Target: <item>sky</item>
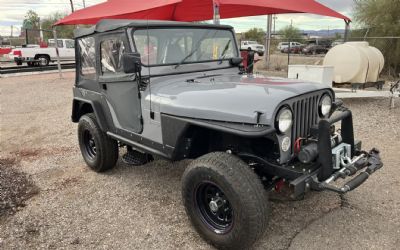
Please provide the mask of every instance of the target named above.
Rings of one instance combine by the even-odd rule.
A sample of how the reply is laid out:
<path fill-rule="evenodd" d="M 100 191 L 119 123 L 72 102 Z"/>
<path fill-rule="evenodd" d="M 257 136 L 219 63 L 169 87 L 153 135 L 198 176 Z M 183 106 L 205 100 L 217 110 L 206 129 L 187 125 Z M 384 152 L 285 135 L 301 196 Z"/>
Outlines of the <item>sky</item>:
<path fill-rule="evenodd" d="M 14 26 L 13 33 L 14 36 L 19 35 L 22 22 L 27 11 L 31 9 L 38 13 L 41 18 L 45 17 L 54 12 L 61 12 L 70 13 L 70 0 L 0 0 L 0 35 L 8 37 L 11 33 L 11 26 Z M 276 31 L 288 25 L 292 22 L 294 26 L 302 30 L 342 29 L 344 28 L 344 24 L 343 20 L 315 15 L 307 14 L 279 14 L 276 20 Z M 228 24 L 233 26 L 237 32 L 243 32 L 253 27 L 266 29 L 267 20 L 266 16 L 257 16 L 253 17 L 245 17 L 221 20 L 221 24 Z M 352 12 L 353 0 L 317 0 L 321 3 L 347 16 L 352 17 Z M 106 0 L 85 0 L 86 6 L 95 5 Z M 83 8 L 83 4 L 84 0 L 73 0 L 75 9 Z"/>

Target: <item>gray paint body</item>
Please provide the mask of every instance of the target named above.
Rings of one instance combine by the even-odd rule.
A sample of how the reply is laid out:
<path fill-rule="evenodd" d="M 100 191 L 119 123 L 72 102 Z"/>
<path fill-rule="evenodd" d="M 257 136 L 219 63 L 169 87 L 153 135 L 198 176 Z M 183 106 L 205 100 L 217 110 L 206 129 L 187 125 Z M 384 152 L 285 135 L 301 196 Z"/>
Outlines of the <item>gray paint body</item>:
<path fill-rule="evenodd" d="M 279 105 L 283 101 L 302 94 L 329 88 L 321 84 L 280 78 L 268 77 L 258 74 L 250 76 L 238 74 L 237 69 L 229 69 L 204 73 L 177 75 L 153 79 L 151 85 L 151 100 L 154 111 L 177 116 L 240 123 L 253 124 L 257 124 L 257 111 L 262 113 L 258 124 L 268 125 L 272 125 L 274 119 L 273 115 Z M 150 102 L 150 91 L 146 91 L 144 96 L 146 100 Z"/>

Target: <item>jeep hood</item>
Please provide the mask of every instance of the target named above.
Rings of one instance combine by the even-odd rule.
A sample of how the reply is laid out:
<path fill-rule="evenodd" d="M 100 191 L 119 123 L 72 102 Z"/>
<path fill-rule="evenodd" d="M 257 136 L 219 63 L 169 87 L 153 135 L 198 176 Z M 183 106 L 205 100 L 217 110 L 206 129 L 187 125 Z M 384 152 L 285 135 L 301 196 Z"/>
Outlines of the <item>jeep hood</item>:
<path fill-rule="evenodd" d="M 280 78 L 268 77 L 257 75 L 251 76 L 235 74 L 228 75 L 199 76 L 192 78 L 182 75 L 177 78 L 176 74 L 173 78 L 159 80 L 158 83 L 152 82 L 151 90 L 152 92 L 152 103 L 159 112 L 167 114 L 191 118 L 254 124 L 257 123 L 257 112 L 263 113 L 260 117 L 259 123 L 267 125 L 271 124 L 274 112 L 279 105 L 283 101 L 302 94 L 325 89 L 329 90 L 328 86 L 318 83 L 314 83 Z"/>

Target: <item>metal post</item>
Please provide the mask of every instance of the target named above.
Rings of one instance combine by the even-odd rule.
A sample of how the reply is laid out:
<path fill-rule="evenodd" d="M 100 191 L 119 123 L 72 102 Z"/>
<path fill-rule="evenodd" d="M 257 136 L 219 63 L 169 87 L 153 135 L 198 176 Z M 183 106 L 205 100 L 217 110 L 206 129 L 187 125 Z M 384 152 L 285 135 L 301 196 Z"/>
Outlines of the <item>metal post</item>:
<path fill-rule="evenodd" d="M 28 30 L 29 29 L 25 28 L 25 42 L 27 46 L 28 44 Z"/>
<path fill-rule="evenodd" d="M 74 11 L 74 9 L 73 0 L 70 0 L 71 10 L 73 13 Z"/>
<path fill-rule="evenodd" d="M 86 5 L 85 0 L 83 0 L 83 8 L 86 8 Z"/>
<path fill-rule="evenodd" d="M 350 21 L 345 20 L 345 29 L 344 38 L 344 42 L 347 42 L 348 40 L 349 33 L 350 27 Z"/>
<path fill-rule="evenodd" d="M 58 47 L 58 42 L 57 37 L 56 26 L 53 26 L 53 35 L 55 43 L 56 54 L 57 56 L 57 64 L 60 78 L 62 78 L 62 74 L 60 60 L 59 52 Z"/>
<path fill-rule="evenodd" d="M 268 69 L 268 67 L 270 63 L 270 56 L 271 38 L 272 20 L 272 15 L 268 15 L 267 22 L 267 29 L 265 45 L 265 54 L 266 66 Z"/>
<path fill-rule="evenodd" d="M 289 38 L 288 43 L 288 58 L 287 56 L 288 61 L 287 66 L 288 66 L 287 75 L 289 71 L 290 59 L 291 45 L 291 41 Z"/>
<path fill-rule="evenodd" d="M 214 24 L 219 25 L 220 23 L 220 16 L 219 7 L 218 3 L 215 2 L 215 0 L 213 2 L 213 8 L 214 14 L 213 21 L 214 19 Z"/>

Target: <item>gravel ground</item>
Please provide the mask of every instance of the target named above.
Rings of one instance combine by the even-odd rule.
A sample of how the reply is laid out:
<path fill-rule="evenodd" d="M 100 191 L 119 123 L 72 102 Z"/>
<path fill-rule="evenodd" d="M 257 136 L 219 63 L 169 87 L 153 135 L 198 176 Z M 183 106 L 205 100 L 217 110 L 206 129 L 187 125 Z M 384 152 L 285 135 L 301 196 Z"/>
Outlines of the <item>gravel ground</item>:
<path fill-rule="evenodd" d="M 18 77 L 0 79 L 0 139 L 0 159 L 16 158 L 18 163 L 14 168 L 29 175 L 39 188 L 39 193 L 26 202 L 26 206 L 15 214 L 0 221 L 0 249 L 209 249 L 213 249 L 201 239 L 190 225 L 181 204 L 180 187 L 180 178 L 189 161 L 169 162 L 160 160 L 138 167 L 130 167 L 119 161 L 116 168 L 104 174 L 96 174 L 88 169 L 81 158 L 77 143 L 76 125 L 70 122 L 73 73 L 66 73 L 61 81 L 56 74 Z M 385 167 L 375 174 L 360 188 L 343 196 L 326 192 L 315 192 L 307 194 L 304 200 L 292 202 L 286 201 L 271 201 L 271 219 L 267 234 L 254 248 L 261 249 L 398 249 L 400 242 L 400 178 L 398 173 L 400 142 L 400 100 L 396 109 L 388 110 L 389 99 L 371 99 L 367 100 L 350 100 L 345 103 L 354 111 L 356 136 L 363 140 L 365 148 L 378 147 L 382 151 Z"/>
<path fill-rule="evenodd" d="M 14 159 L 0 159 L 0 220 L 5 216 L 13 214 L 18 210 L 25 206 L 25 201 L 30 198 L 38 192 L 37 187 L 33 184 L 32 180 L 23 173 L 16 170 L 15 165 L 17 164 Z"/>

